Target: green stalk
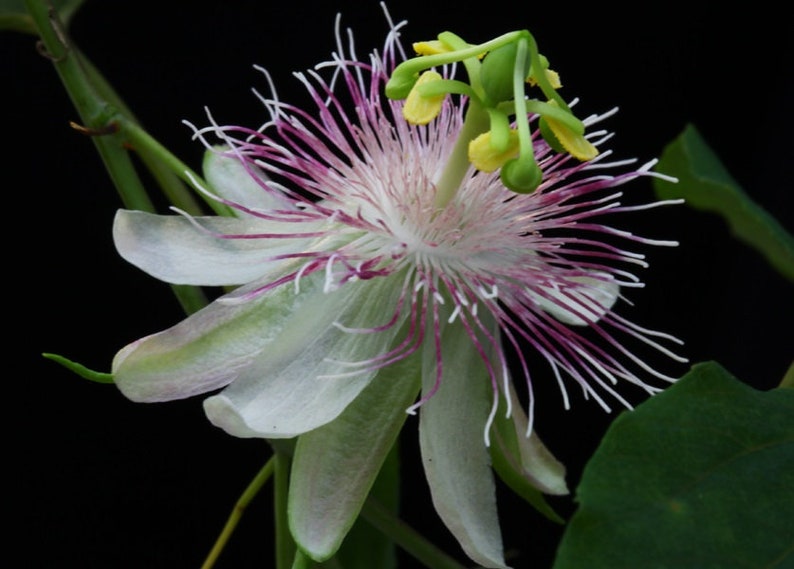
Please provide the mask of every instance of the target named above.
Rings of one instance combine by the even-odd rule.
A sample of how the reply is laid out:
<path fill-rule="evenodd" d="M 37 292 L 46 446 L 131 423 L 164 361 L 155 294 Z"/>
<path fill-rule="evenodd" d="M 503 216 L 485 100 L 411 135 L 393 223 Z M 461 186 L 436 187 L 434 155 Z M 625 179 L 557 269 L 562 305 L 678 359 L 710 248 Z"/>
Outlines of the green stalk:
<path fill-rule="evenodd" d="M 398 518 L 388 509 L 370 497 L 365 502 L 361 512 L 362 517 L 383 533 L 393 539 L 395 543 L 430 569 L 465 569 L 465 567 L 456 561 Z"/>
<path fill-rule="evenodd" d="M 470 166 L 468 151 L 469 142 L 489 129 L 490 124 L 488 114 L 481 106 L 471 99 L 470 101 L 462 127 L 454 147 L 440 178 L 436 184 L 437 190 L 435 201 L 437 208 L 442 209 L 448 204 L 457 192 Z"/>
<path fill-rule="evenodd" d="M 235 504 L 229 517 L 213 547 L 202 565 L 201 569 L 211 569 L 214 565 L 233 532 L 235 530 L 247 507 L 273 473 L 275 463 L 274 458 L 271 458 L 257 474 L 244 491 Z"/>
<path fill-rule="evenodd" d="M 171 154 L 159 144 L 150 148 L 145 145 L 135 148 L 142 161 L 162 190 L 169 203 L 192 215 L 199 215 L 203 213 L 193 194 L 183 183 L 178 175 L 168 166 L 173 163 L 165 158 Z M 84 54 L 80 53 L 80 60 L 87 77 L 94 88 L 96 93 L 118 109 L 120 116 L 137 125 L 141 124 L 133 113 L 93 64 Z"/>
<path fill-rule="evenodd" d="M 514 98 L 517 128 L 520 148 L 519 160 L 534 163 L 534 151 L 529 124 L 526 104 L 528 104 L 524 96 L 524 76 L 523 69 L 528 56 L 527 51 L 527 39 L 521 38 L 518 42 L 516 58 L 513 76 Z"/>
<path fill-rule="evenodd" d="M 25 0 L 26 8 L 38 31 L 43 48 L 52 62 L 80 118 L 81 124 L 76 130 L 89 134 L 123 203 L 124 207 L 154 213 L 155 208 L 126 149 L 126 133 L 120 132 L 120 122 L 124 123 L 128 130 L 133 121 L 122 114 L 121 110 L 126 108 L 107 83 L 90 63 L 83 61 L 77 48 L 68 41 L 65 28 L 58 18 L 58 13 L 43 0 Z M 186 312 L 191 313 L 206 305 L 207 300 L 200 288 L 174 285 L 172 290 Z M 171 154 L 158 145 L 148 145 L 141 158 L 151 161 L 151 153 L 162 158 Z M 182 207 L 196 212 L 196 207 L 185 200 L 180 200 Z M 161 171 L 154 176 L 159 180 L 165 179 Z"/>
<path fill-rule="evenodd" d="M 84 132 L 98 134 L 91 137 L 126 207 L 146 211 L 154 211 L 153 205 L 149 198 L 127 153 L 123 147 L 124 140 L 110 119 L 115 113 L 108 103 L 99 97 L 89 80 L 81 64 L 78 52 L 67 42 L 66 33 L 58 19 L 57 12 L 42 0 L 25 0 L 26 6 L 38 29 L 42 43 L 81 119 Z"/>
<path fill-rule="evenodd" d="M 490 51 L 515 40 L 522 32 L 509 32 L 498 37 L 481 44 L 475 45 L 466 44 L 455 35 L 449 32 L 443 32 L 439 35 L 439 39 L 449 44 L 454 43 L 453 47 L 454 51 L 445 52 L 431 55 L 424 55 L 412 58 L 402 62 L 393 70 L 391 77 L 397 77 L 404 76 L 411 77 L 424 70 L 433 67 L 464 61 L 469 58 L 476 58 L 483 53 Z"/>
<path fill-rule="evenodd" d="M 169 170 L 177 175 L 180 179 L 189 184 L 197 183 L 203 184 L 202 178 L 164 147 L 146 131 L 135 122 L 120 114 L 116 119 L 120 125 L 121 131 L 133 144 L 137 149 L 141 150 L 143 156 L 153 156 Z M 213 199 L 205 198 L 206 203 L 219 215 L 230 215 L 229 208 Z"/>
<path fill-rule="evenodd" d="M 289 569 L 297 566 L 293 564 L 300 554 L 290 533 L 288 523 L 287 504 L 289 483 L 290 457 L 283 453 L 276 451 L 274 458 L 274 504 L 275 526 L 276 569 Z"/>

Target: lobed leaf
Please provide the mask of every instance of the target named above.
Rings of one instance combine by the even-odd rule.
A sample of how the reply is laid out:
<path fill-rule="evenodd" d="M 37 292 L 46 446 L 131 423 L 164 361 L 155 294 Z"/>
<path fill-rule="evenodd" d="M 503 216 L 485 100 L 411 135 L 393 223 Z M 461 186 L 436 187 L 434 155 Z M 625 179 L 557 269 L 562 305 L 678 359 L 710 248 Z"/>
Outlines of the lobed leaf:
<path fill-rule="evenodd" d="M 687 569 L 770 567 L 791 567 L 794 563 L 794 389 L 779 388 L 762 393 L 740 382 L 715 362 L 699 363 L 675 385 L 615 420 L 585 470 L 577 492 L 578 510 L 571 519 L 558 550 L 554 569 L 581 568 L 585 558 L 588 569 L 645 567 Z"/>
<path fill-rule="evenodd" d="M 735 237 L 756 249 L 777 271 L 794 282 L 794 237 L 769 213 L 749 197 L 732 177 L 693 125 L 687 125 L 683 132 L 666 147 L 655 170 L 679 179 L 677 184 L 662 179 L 654 178 L 654 185 L 657 196 L 661 199 L 671 199 L 684 198 L 688 205 L 696 209 L 712 212 L 724 218 Z"/>

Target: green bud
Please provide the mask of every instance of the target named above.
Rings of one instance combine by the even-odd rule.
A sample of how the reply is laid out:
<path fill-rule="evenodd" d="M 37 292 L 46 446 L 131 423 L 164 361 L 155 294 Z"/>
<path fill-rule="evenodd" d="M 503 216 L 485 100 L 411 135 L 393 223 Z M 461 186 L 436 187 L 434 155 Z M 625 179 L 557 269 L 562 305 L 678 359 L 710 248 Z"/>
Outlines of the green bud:
<path fill-rule="evenodd" d="M 534 160 L 523 159 L 521 157 L 510 160 L 504 164 L 500 172 L 500 178 L 507 188 L 517 193 L 527 194 L 533 192 L 542 182 L 543 174 L 541 170 Z"/>
<path fill-rule="evenodd" d="M 514 71 L 516 63 L 517 49 L 517 42 L 513 41 L 489 52 L 482 61 L 480 76 L 482 86 L 487 95 L 496 103 L 514 99 Z M 530 65 L 529 58 L 526 58 L 522 72 L 522 77 L 527 77 Z"/>

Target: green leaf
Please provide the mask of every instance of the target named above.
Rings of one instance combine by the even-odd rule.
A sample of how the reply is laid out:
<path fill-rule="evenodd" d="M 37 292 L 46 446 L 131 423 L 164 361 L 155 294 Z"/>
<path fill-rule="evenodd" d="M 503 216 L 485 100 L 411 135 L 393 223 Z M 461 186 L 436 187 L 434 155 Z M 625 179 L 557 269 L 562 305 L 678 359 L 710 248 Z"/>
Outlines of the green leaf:
<path fill-rule="evenodd" d="M 671 199 L 684 198 L 690 207 L 718 214 L 724 218 L 734 236 L 757 250 L 773 267 L 790 280 L 794 281 L 794 237 L 771 215 L 748 196 L 731 176 L 692 124 L 687 126 L 683 132 L 666 147 L 655 170 L 661 173 L 678 178 L 678 184 L 654 178 L 654 185 L 657 196 L 661 199 Z"/>
<path fill-rule="evenodd" d="M 576 495 L 580 506 L 572 518 L 559 547 L 554 569 L 580 569 L 585 558 L 588 569 L 645 567 L 679 569 L 781 568 L 794 563 L 794 390 L 778 389 L 761 392 L 742 384 L 715 362 L 699 363 L 675 385 L 615 420 L 585 469 Z"/>
<path fill-rule="evenodd" d="M 56 354 L 48 353 L 43 353 L 43 357 L 47 358 L 60 364 L 85 379 L 100 383 L 113 383 L 113 375 L 109 373 L 98 372 L 90 369 L 83 365 Z"/>

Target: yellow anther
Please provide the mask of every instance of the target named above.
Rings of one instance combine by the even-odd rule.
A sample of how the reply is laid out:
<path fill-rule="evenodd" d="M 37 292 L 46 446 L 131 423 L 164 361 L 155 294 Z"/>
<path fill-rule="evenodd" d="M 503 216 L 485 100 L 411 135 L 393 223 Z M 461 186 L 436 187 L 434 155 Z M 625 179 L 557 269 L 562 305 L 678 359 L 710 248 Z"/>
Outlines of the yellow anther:
<path fill-rule="evenodd" d="M 562 86 L 558 73 L 550 69 L 545 69 L 544 72 L 547 80 L 550 84 L 552 88 L 556 89 L 560 89 Z M 532 87 L 538 85 L 536 80 L 532 75 L 527 79 L 527 83 Z"/>
<path fill-rule="evenodd" d="M 451 46 L 439 40 L 426 41 L 416 42 L 411 45 L 418 56 L 425 56 L 449 53 L 456 51 Z M 485 51 L 477 56 L 478 59 L 482 59 L 485 55 Z"/>
<path fill-rule="evenodd" d="M 427 96 L 420 94 L 419 87 L 430 82 L 442 80 L 443 78 L 438 72 L 428 70 L 422 73 L 414 86 L 409 93 L 405 101 L 403 108 L 403 116 L 407 122 L 416 125 L 423 125 L 427 124 L 431 121 L 440 113 L 446 94 Z"/>
<path fill-rule="evenodd" d="M 432 40 L 413 43 L 413 49 L 417 55 L 434 55 L 442 53 L 446 53 L 452 51 L 449 46 L 438 40 Z"/>
<path fill-rule="evenodd" d="M 570 154 L 581 161 L 586 161 L 595 158 L 599 153 L 596 147 L 589 142 L 583 135 L 574 133 L 570 128 L 561 122 L 545 116 L 544 120 L 555 136 L 563 148 Z"/>
<path fill-rule="evenodd" d="M 518 135 L 517 131 L 510 129 L 508 136 L 508 143 L 506 149 L 499 151 L 494 148 L 491 142 L 491 133 L 487 132 L 478 136 L 469 143 L 468 152 L 469 161 L 479 170 L 487 173 L 492 172 L 500 168 L 508 161 L 518 156 L 520 148 Z"/>

